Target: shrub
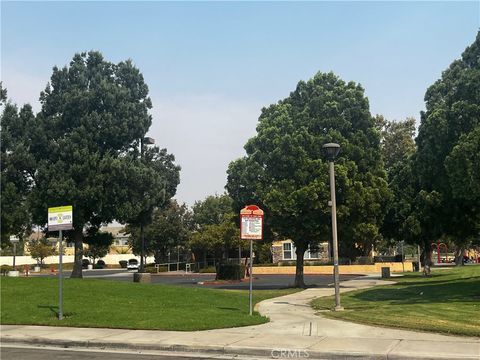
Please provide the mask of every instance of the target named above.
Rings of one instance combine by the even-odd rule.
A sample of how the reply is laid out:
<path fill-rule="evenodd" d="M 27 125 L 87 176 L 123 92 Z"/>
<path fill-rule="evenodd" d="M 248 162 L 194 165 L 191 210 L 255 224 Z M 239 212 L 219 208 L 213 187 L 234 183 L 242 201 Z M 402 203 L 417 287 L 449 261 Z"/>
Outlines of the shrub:
<path fill-rule="evenodd" d="M 279 263 L 261 263 L 257 264 L 253 264 L 253 267 L 276 267 L 280 266 Z"/>
<path fill-rule="evenodd" d="M 206 267 L 199 270 L 199 273 L 216 273 L 216 268 L 213 266 L 209 266 L 211 267 Z"/>
<path fill-rule="evenodd" d="M 216 279 L 219 280 L 239 280 L 243 278 L 245 273 L 245 269 L 244 265 L 237 264 L 231 263 L 227 263 L 223 264 L 219 264 L 218 266 Z"/>
<path fill-rule="evenodd" d="M 8 272 L 13 270 L 13 267 L 8 265 L 1 265 L 0 270 L 1 274 L 5 276 Z"/>
<path fill-rule="evenodd" d="M 90 265 L 90 261 L 87 259 L 82 259 L 82 268 L 85 269 L 89 266 L 87 265 Z"/>
<path fill-rule="evenodd" d="M 120 260 L 119 263 L 120 267 L 123 268 L 127 268 L 128 261 L 124 260 Z"/>
<path fill-rule="evenodd" d="M 358 265 L 370 265 L 374 264 L 373 260 L 371 257 L 365 256 L 360 256 L 362 257 L 357 257 L 353 263 L 353 264 Z"/>
<path fill-rule="evenodd" d="M 296 265 L 296 261 L 280 261 L 279 264 L 279 266 L 294 266 Z"/>
<path fill-rule="evenodd" d="M 157 268 L 153 265 L 154 266 L 150 265 L 144 267 L 144 272 L 151 273 L 163 272 L 167 272 L 167 266 L 160 266 L 157 272 Z"/>

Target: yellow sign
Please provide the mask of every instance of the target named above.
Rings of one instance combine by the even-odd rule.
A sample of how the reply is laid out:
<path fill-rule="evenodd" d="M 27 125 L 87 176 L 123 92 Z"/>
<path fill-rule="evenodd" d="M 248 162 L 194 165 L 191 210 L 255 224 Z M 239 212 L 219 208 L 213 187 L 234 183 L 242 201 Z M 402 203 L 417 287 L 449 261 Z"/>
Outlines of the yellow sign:
<path fill-rule="evenodd" d="M 64 230 L 68 230 L 73 228 L 73 206 L 61 206 L 59 207 L 48 208 L 48 230 L 51 231 Z"/>

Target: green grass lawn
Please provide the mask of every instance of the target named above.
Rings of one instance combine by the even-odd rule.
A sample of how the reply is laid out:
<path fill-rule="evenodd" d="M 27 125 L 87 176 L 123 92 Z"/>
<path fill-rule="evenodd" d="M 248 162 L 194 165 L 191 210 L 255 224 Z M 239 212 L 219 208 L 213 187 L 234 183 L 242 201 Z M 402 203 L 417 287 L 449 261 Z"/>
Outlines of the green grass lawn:
<path fill-rule="evenodd" d="M 432 277 L 425 278 L 420 273 L 407 273 L 404 277 L 392 279 L 398 284 L 374 287 L 370 289 L 353 291 L 342 295 L 341 302 L 346 309 L 342 312 L 327 311 L 334 306 L 334 297 L 318 298 L 311 303 L 314 308 L 322 311 L 322 315 L 332 318 L 348 320 L 354 322 L 385 326 L 470 336 L 480 336 L 480 264 L 458 268 L 432 270 Z"/>
<path fill-rule="evenodd" d="M 252 316 L 248 316 L 248 291 L 236 291 L 134 283 L 89 279 L 64 279 L 64 320 L 60 321 L 56 318 L 58 307 L 58 278 L 31 278 L 1 278 L 1 324 L 20 324 L 140 329 L 183 330 L 200 330 L 251 325 L 266 323 L 268 319 L 256 313 Z M 297 291 L 292 289 L 284 290 L 254 290 L 254 303 L 270 298 L 284 295 Z"/>

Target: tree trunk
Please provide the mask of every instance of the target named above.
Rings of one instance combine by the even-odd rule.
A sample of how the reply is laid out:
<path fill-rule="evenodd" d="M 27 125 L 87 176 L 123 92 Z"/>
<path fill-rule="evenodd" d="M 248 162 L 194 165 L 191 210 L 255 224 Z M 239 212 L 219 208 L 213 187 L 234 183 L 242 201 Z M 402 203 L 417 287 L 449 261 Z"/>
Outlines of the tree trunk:
<path fill-rule="evenodd" d="M 432 251 L 431 246 L 429 242 L 425 242 L 424 245 L 424 249 L 421 255 L 421 261 L 422 265 L 424 268 L 424 273 L 425 277 L 430 275 L 430 270 L 432 265 L 432 261 L 431 256 L 432 258 Z"/>
<path fill-rule="evenodd" d="M 296 247 L 296 270 L 294 287 L 299 288 L 305 288 L 306 286 L 304 282 L 304 254 L 306 250 L 306 246 L 302 244 L 301 246 Z"/>
<path fill-rule="evenodd" d="M 464 248 L 462 247 L 457 247 L 455 251 L 455 264 L 456 266 L 460 266 L 464 265 L 463 258 L 464 252 Z"/>
<path fill-rule="evenodd" d="M 83 248 L 83 225 L 82 227 L 76 228 L 73 235 L 74 239 L 75 246 L 74 265 L 73 270 L 71 274 L 71 278 L 83 278 L 82 271 Z"/>

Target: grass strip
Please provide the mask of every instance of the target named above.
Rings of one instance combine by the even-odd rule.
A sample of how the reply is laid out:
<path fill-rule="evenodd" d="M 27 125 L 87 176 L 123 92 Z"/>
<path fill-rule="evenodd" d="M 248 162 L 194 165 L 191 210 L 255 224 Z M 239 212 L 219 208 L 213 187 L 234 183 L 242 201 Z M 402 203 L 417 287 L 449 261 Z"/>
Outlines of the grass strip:
<path fill-rule="evenodd" d="M 58 280 L 54 278 L 31 278 L 2 278 L 1 283 L 1 324 L 47 325 L 53 326 L 100 327 L 108 328 L 147 329 L 191 331 L 254 325 L 264 323 L 269 319 L 256 313 L 252 316 L 248 316 L 248 291 L 235 291 L 150 284 L 133 283 L 95 279 L 64 279 L 64 320 L 60 321 L 56 318 L 58 311 Z M 254 303 L 270 298 L 284 295 L 297 291 L 293 289 L 254 291 Z"/>
<path fill-rule="evenodd" d="M 456 268 L 442 269 L 435 269 L 430 277 L 424 277 L 419 273 L 406 273 L 404 277 L 393 278 L 397 283 L 393 285 L 378 286 L 370 289 L 354 291 L 342 294 L 341 302 L 346 311 L 340 312 L 329 311 L 334 307 L 334 297 L 316 298 L 312 303 L 313 307 L 321 312 L 322 316 L 367 324 L 415 330 L 470 336 L 480 336 L 480 265 L 470 265 Z"/>

